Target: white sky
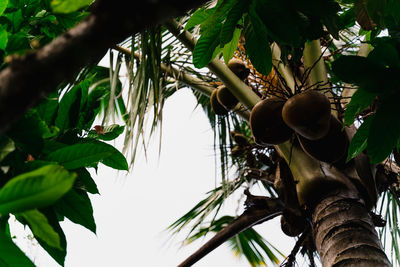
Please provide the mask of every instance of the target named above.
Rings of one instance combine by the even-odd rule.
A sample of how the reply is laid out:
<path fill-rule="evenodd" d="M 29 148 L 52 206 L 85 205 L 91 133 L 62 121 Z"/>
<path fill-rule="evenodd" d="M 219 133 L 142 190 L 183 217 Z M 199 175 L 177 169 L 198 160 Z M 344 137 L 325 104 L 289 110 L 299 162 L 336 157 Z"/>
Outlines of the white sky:
<path fill-rule="evenodd" d="M 186 247 L 180 248 L 180 243 L 184 235 L 169 239 L 170 235 L 165 228 L 185 213 L 206 196 L 206 192 L 215 187 L 215 166 L 213 152 L 213 134 L 206 117 L 201 109 L 194 110 L 196 100 L 188 89 L 183 89 L 166 101 L 164 112 L 163 134 L 161 155 L 158 159 L 158 141 L 149 148 L 149 156 L 147 163 L 141 152 L 134 168 L 127 176 L 124 172 L 119 173 L 103 165 L 99 168 L 98 175 L 93 177 L 97 183 L 101 195 L 91 195 L 97 227 L 97 236 L 80 226 L 67 221 L 62 223 L 67 239 L 68 246 L 65 266 L 70 267 L 105 266 L 143 266 L 147 267 L 176 266 L 198 248 L 205 241 L 201 240 Z M 281 232 L 278 218 L 255 227 L 262 235 L 287 256 L 294 244 L 294 239 L 287 237 Z M 195 267 L 208 266 L 250 266 L 245 259 L 238 259 L 227 246 L 223 245 L 197 263 Z M 26 238 L 26 234 L 14 226 L 13 232 L 18 235 L 16 242 L 40 267 L 59 266 L 40 247 Z M 236 199 L 227 203 L 220 215 L 234 215 L 238 204 Z M 300 266 L 308 265 L 300 261 Z"/>

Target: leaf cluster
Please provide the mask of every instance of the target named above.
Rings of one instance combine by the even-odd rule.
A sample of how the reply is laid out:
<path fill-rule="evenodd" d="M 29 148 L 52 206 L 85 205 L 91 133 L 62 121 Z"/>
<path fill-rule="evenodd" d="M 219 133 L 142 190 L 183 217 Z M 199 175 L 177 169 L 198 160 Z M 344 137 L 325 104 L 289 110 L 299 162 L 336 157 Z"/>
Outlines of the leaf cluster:
<path fill-rule="evenodd" d="M 324 31 L 324 26 L 334 36 L 338 36 L 339 30 L 345 27 L 345 18 L 340 16 L 341 8 L 339 4 L 332 0 L 318 1 L 297 1 L 287 0 L 283 1 L 263 0 L 242 0 L 238 1 L 220 0 L 215 7 L 208 9 L 204 7 L 196 11 L 187 22 L 185 29 L 191 29 L 196 25 L 200 25 L 200 36 L 193 52 L 193 63 L 198 69 L 205 66 L 222 51 L 226 63 L 231 58 L 241 36 L 245 38 L 245 46 L 246 52 L 257 71 L 266 76 L 271 72 L 272 64 L 270 45 L 275 41 L 283 51 L 283 59 L 289 51 L 293 55 L 300 55 L 304 43 L 325 36 L 328 32 Z"/>
<path fill-rule="evenodd" d="M 12 266 L 14 260 L 18 260 L 18 266 L 32 266 L 32 264 L 13 243 L 8 229 L 8 218 L 12 213 L 19 222 L 29 227 L 38 242 L 60 265 L 64 264 L 66 253 L 66 239 L 59 222 L 66 218 L 96 233 L 96 226 L 93 215 L 93 208 L 88 194 L 98 194 L 99 192 L 95 182 L 87 168 L 97 169 L 99 163 L 118 170 L 128 170 L 128 164 L 124 156 L 111 145 L 104 142 L 117 138 L 124 130 L 124 126 L 112 125 L 103 127 L 99 125 L 93 127 L 94 120 L 105 108 L 108 104 L 110 96 L 109 68 L 96 67 L 91 71 L 80 77 L 77 83 L 50 95 L 37 106 L 33 108 L 18 121 L 1 137 L 0 178 L 0 219 L 3 223 L 0 235 L 3 240 L 0 247 L 10 253 L 0 253 L 0 259 Z M 118 88 L 119 92 L 121 88 L 120 83 Z"/>

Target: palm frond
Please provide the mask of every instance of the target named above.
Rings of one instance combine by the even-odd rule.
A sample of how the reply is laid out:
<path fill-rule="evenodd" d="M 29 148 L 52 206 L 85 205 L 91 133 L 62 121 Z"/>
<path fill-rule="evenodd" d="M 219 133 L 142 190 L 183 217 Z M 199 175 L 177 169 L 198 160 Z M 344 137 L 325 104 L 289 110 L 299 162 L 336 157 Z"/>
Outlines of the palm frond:
<path fill-rule="evenodd" d="M 202 224 L 202 223 L 207 217 L 212 215 L 212 221 L 214 220 L 223 204 L 224 201 L 246 181 L 242 178 L 238 178 L 232 181 L 228 181 L 223 185 L 216 188 L 208 192 L 209 196 L 202 200 L 197 204 L 189 211 L 180 218 L 170 225 L 167 229 L 174 232 L 173 234 L 180 232 L 184 228 L 193 222 L 193 224 L 190 228 L 189 235 L 198 227 Z"/>
<path fill-rule="evenodd" d="M 250 228 L 229 239 L 228 243 L 235 255 L 240 257 L 243 256 L 247 259 L 251 266 L 255 266 L 268 265 L 266 263 L 279 264 L 279 256 L 285 256 L 280 252 L 252 228 Z M 205 236 L 210 232 L 218 233 L 225 227 L 235 219 L 235 217 L 229 216 L 225 216 L 213 221 L 206 227 L 201 227 L 198 231 L 186 239 L 187 243 L 193 242 Z"/>
<path fill-rule="evenodd" d="M 397 195 L 392 192 L 393 191 L 385 191 L 379 201 L 379 206 L 378 213 L 382 215 L 383 219 L 387 222 L 385 227 L 381 228 L 379 231 L 379 236 L 382 241 L 385 251 L 387 251 L 388 255 L 391 255 L 391 260 L 393 265 L 400 266 L 400 242 L 399 244 L 400 237 L 400 233 L 398 217 L 400 213 L 400 201 Z"/>

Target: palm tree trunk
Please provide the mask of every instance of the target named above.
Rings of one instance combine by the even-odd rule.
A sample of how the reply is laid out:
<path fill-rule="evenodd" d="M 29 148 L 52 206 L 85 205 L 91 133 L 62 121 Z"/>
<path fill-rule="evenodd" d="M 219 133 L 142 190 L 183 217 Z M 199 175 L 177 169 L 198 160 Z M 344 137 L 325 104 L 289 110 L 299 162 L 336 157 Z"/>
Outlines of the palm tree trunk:
<path fill-rule="evenodd" d="M 370 215 L 368 211 L 361 200 L 353 197 L 358 194 L 347 190 L 342 190 L 334 195 L 329 195 L 317 204 L 313 211 L 312 217 L 313 227 L 313 236 L 316 247 L 324 267 L 339 266 L 364 266 L 362 267 L 392 266 L 384 252 Z"/>

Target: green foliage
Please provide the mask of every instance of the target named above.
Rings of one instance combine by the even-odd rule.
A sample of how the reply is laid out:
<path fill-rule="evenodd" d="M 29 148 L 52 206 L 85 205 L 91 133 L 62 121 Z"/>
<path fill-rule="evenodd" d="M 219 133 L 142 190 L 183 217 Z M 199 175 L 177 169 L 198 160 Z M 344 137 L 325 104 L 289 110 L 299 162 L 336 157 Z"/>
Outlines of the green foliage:
<path fill-rule="evenodd" d="M 350 145 L 348 159 L 352 158 L 365 149 L 370 159 L 371 163 L 379 163 L 386 159 L 391 153 L 400 137 L 400 121 L 398 115 L 400 111 L 397 101 L 400 95 L 398 77 L 400 73 L 400 63 L 399 59 L 400 47 L 400 43 L 389 37 L 372 39 L 374 50 L 369 54 L 367 58 L 356 56 L 342 56 L 332 64 L 332 69 L 335 74 L 345 82 L 351 83 L 360 86 L 358 90 L 353 96 L 345 114 L 345 124 L 352 124 L 355 117 L 363 110 L 370 105 L 373 100 L 377 98 L 377 110 L 371 116 L 367 125 L 362 125 Z"/>
<path fill-rule="evenodd" d="M 31 261 L 30 259 L 26 257 L 24 253 L 14 244 L 9 235 L 5 233 L 4 229 L 1 229 L 0 234 L 0 261 L 3 267 L 4 266 L 14 266 L 27 267 L 31 267 L 35 266 Z"/>
<path fill-rule="evenodd" d="M 64 216 L 73 222 L 79 224 L 83 226 L 94 233 L 96 233 L 96 226 L 93 215 L 93 209 L 89 198 L 87 193 L 81 190 L 75 190 L 71 190 L 60 199 L 54 206 L 55 211 L 60 215 Z"/>
<path fill-rule="evenodd" d="M 272 66 L 269 45 L 273 41 L 279 44 L 284 51 L 288 50 L 300 54 L 305 41 L 313 40 L 324 36 L 323 26 L 327 27 L 330 33 L 338 39 L 338 31 L 344 28 L 345 22 L 339 14 L 341 10 L 340 5 L 332 0 L 319 1 L 315 0 L 309 1 L 301 1 L 247 0 L 235 1 L 225 0 L 219 0 L 217 6 L 211 9 L 203 8 L 195 12 L 188 22 L 185 29 L 190 29 L 200 23 L 201 35 L 196 45 L 193 55 L 193 64 L 198 68 L 202 68 L 216 56 L 215 50 L 218 46 L 223 47 L 233 39 L 237 26 L 238 21 L 247 16 L 248 18 L 244 25 L 244 30 L 246 42 L 246 53 L 248 53 L 253 64 L 259 72 L 267 75 L 270 71 Z M 225 54 L 223 59 L 227 62 L 229 60 Z"/>
<path fill-rule="evenodd" d="M 52 204 L 68 191 L 70 190 L 77 175 L 68 172 L 60 166 L 56 165 L 48 165 L 31 172 L 25 173 L 13 178 L 0 189 L 0 214 L 19 212 L 31 209 L 40 208 Z"/>
<path fill-rule="evenodd" d="M 284 255 L 281 253 L 252 228 L 249 228 L 231 238 L 227 241 L 230 247 L 234 250 L 236 255 L 244 255 L 252 266 L 267 265 L 267 259 L 273 264 L 279 264 L 279 259 L 275 255 L 273 251 L 278 252 L 282 256 Z M 213 221 L 205 227 L 200 228 L 197 232 L 192 234 L 192 235 L 186 239 L 190 243 L 203 237 L 209 233 L 212 232 L 218 233 L 236 218 L 229 216 L 222 216 L 222 217 Z"/>
<path fill-rule="evenodd" d="M 61 89 L 49 95 L 35 107 L 30 110 L 9 129 L 0 139 L 0 212 L 4 217 L 13 212 L 19 222 L 30 228 L 36 240 L 60 265 L 64 265 L 67 244 L 65 235 L 58 221 L 65 217 L 95 233 L 96 229 L 91 203 L 87 193 L 99 194 L 97 185 L 85 167 L 96 167 L 99 162 L 119 170 L 128 170 L 128 165 L 124 156 L 112 146 L 99 140 L 110 141 L 118 137 L 126 128 L 118 125 L 102 126 L 103 134 L 96 134 L 96 128 L 92 130 L 94 120 L 109 105 L 111 88 L 109 67 L 92 67 L 81 72 L 73 86 L 60 85 Z M 31 36 L 27 35 L 35 31 L 36 24 L 52 23 L 57 19 L 58 34 L 48 29 L 43 30 L 49 41 L 63 31 L 67 27 L 71 27 L 81 18 L 83 13 L 74 13 L 62 15 L 56 15 L 44 10 L 48 7 L 40 1 L 29 8 L 17 1 L 11 1 L 4 14 L 14 23 L 7 24 L 7 30 L 22 30 L 14 34 L 8 32 L 9 40 L 5 55 L 30 49 Z M 6 263 L 14 261 L 14 254 L 21 258 L 20 263 L 16 262 L 16 266 L 31 266 L 29 261 L 10 239 L 1 239 L 0 247 L 10 251 L 7 260 L 0 258 Z M 27 24 L 22 15 L 37 12 L 36 8 L 41 10 L 32 20 L 36 23 Z M 117 106 L 116 112 L 122 114 L 126 111 L 122 97 L 116 100 Z M 114 93 L 119 94 L 123 88 L 119 79 L 115 79 Z M 13 13 L 7 12 L 18 8 L 22 7 Z M 27 45 L 21 46 L 25 41 Z"/>
<path fill-rule="evenodd" d="M 24 220 L 30 228 L 35 237 L 39 238 L 44 241 L 47 245 L 60 250 L 62 249 L 60 245 L 60 238 L 57 232 L 56 233 L 49 223 L 45 215 L 35 209 L 26 211 L 17 214 L 17 218 L 20 218 Z"/>
<path fill-rule="evenodd" d="M 61 164 L 67 169 L 76 169 L 82 167 L 94 166 L 97 162 L 102 162 L 106 165 L 116 169 L 123 170 L 128 170 L 128 165 L 124 156 L 117 150 L 112 146 L 108 144 L 98 141 L 93 140 L 88 142 L 80 143 L 61 148 L 52 152 L 46 156 L 46 160 L 57 162 Z"/>
<path fill-rule="evenodd" d="M 52 0 L 51 2 L 51 6 L 54 12 L 59 13 L 70 13 L 78 10 L 89 5 L 94 1 L 92 0 Z"/>
<path fill-rule="evenodd" d="M 270 46 L 267 37 L 267 30 L 265 26 L 256 12 L 256 6 L 252 5 L 249 12 L 250 20 L 246 27 L 245 34 L 246 43 L 245 44 L 246 53 L 248 54 L 251 61 L 255 68 L 262 74 L 267 75 L 270 73 L 272 66 L 272 58 Z"/>

